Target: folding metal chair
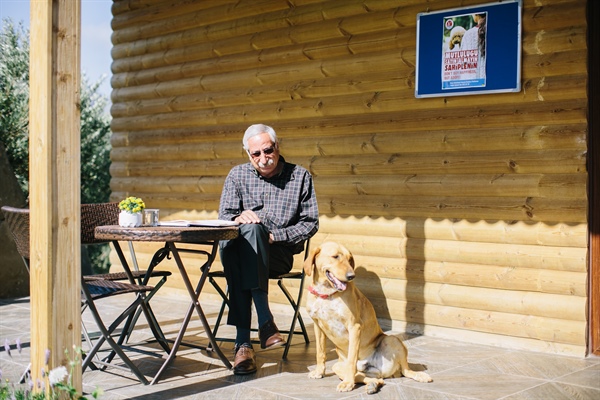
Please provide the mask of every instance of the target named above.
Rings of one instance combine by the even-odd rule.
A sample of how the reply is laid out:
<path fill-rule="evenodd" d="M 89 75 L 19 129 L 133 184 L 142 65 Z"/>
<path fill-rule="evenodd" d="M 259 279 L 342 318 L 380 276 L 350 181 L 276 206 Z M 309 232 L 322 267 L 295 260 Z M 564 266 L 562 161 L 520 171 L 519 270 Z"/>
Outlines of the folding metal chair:
<path fill-rule="evenodd" d="M 101 335 L 91 347 L 90 351 L 86 354 L 82 364 L 83 372 L 89 365 L 93 370 L 97 368 L 95 363 L 102 364 L 104 370 L 109 364 L 114 367 L 123 368 L 110 363 L 117 354 L 136 377 L 144 384 L 148 384 L 147 379 L 123 351 L 121 347 L 125 339 L 125 334 L 132 322 L 134 314 L 138 308 L 142 309 L 148 320 L 150 328 L 157 339 L 164 337 L 155 319 L 148 308 L 143 295 L 154 290 L 154 286 L 140 285 L 102 279 L 95 280 L 82 276 L 81 283 L 82 296 L 81 300 L 82 310 L 89 309 L 97 325 Z M 30 228 L 29 209 L 24 209 L 5 206 L 2 209 L 7 224 L 12 234 L 18 251 L 22 258 L 28 270 L 30 261 Z M 95 301 L 105 298 L 134 292 L 135 298 L 107 328 L 96 306 Z M 104 359 L 97 358 L 97 353 L 105 342 L 109 344 L 111 350 Z M 125 324 L 117 342 L 111 337 L 116 330 L 125 320 Z M 86 341 L 93 342 L 84 325 L 81 326 Z"/>
<path fill-rule="evenodd" d="M 131 243 L 130 251 L 133 258 L 135 269 L 131 270 L 129 274 L 125 271 L 108 273 L 87 275 L 82 277 L 87 281 L 93 280 L 128 281 L 133 284 L 148 285 L 151 278 L 160 278 L 157 282 L 153 284 L 154 290 L 144 295 L 146 304 L 165 283 L 168 276 L 172 275 L 171 271 L 157 270 L 153 269 L 168 255 L 168 249 L 162 248 L 155 253 L 147 270 L 139 270 Z M 82 204 L 80 216 L 81 234 L 81 243 L 84 247 L 106 242 L 97 240 L 94 233 L 97 226 L 118 224 L 120 210 L 117 201 L 107 203 L 100 203 Z M 9 219 L 21 214 L 27 209 L 16 208 L 5 205 L 2 209 L 10 226 Z M 138 308 L 129 327 L 127 334 L 128 340 L 143 309 Z M 26 246 L 29 254 L 29 242 L 25 243 L 16 243 L 20 254 Z M 166 341 L 160 340 L 161 345 L 168 353 L 169 349 L 165 346 Z M 15 229 L 23 230 L 26 224 L 18 224 Z M 28 221 L 26 227 L 28 237 L 29 228 Z M 24 263 L 29 272 L 28 262 Z M 8 213 L 12 213 L 13 217 L 9 217 Z M 25 234 L 21 230 L 19 234 Z"/>
<path fill-rule="evenodd" d="M 97 226 L 108 225 L 117 225 L 120 211 L 117 202 L 111 202 L 107 203 L 103 203 L 81 204 L 81 241 L 82 245 L 90 245 L 107 242 L 96 240 L 94 231 Z M 169 252 L 159 251 L 155 255 L 151 262 L 149 269 L 152 269 L 150 273 L 146 270 L 139 270 L 137 267 L 137 262 L 133 262 L 136 267 L 132 272 L 130 277 L 125 271 L 102 274 L 87 275 L 85 279 L 92 280 L 96 280 L 101 279 L 117 281 L 125 280 L 142 285 L 147 285 L 150 278 L 156 277 L 161 278 L 154 286 L 156 292 L 166 281 L 167 277 L 171 275 L 170 271 L 155 270 L 153 269 Z M 136 257 L 132 250 L 132 257 Z"/>
<path fill-rule="evenodd" d="M 287 359 L 287 355 L 294 335 L 299 334 L 303 335 L 306 344 L 310 343 L 307 331 L 300 312 L 300 306 L 304 290 L 305 273 L 303 269 L 300 271 L 290 271 L 289 273 L 270 278 L 277 280 L 277 284 L 292 307 L 294 311 L 291 323 L 288 329 L 279 332 L 288 335 L 287 342 L 281 359 Z M 228 294 L 228 289 L 223 290 L 216 279 L 221 278 L 225 279 L 225 274 L 223 270 L 211 270 L 208 275 L 209 281 L 223 300 L 213 330 L 213 334 L 218 341 L 232 342 L 236 339 L 228 338 L 221 338 L 217 337 L 217 333 L 225 312 L 225 308 L 229 307 Z M 300 281 L 297 298 L 293 297 L 283 282 L 289 279 Z M 310 239 L 306 241 L 303 259 L 305 260 L 308 256 L 309 252 Z M 300 324 L 300 330 L 296 329 L 296 323 Z M 260 343 L 256 339 L 252 343 Z M 258 331 L 258 329 L 252 329 L 252 331 Z"/>
<path fill-rule="evenodd" d="M 102 365 L 101 371 L 110 366 L 115 368 L 126 369 L 118 365 L 111 363 L 116 354 L 126 364 L 128 368 L 143 384 L 148 385 L 148 381 L 138 368 L 124 352 L 122 346 L 124 342 L 135 312 L 140 308 L 146 313 L 151 329 L 156 336 L 162 336 L 162 331 L 159 335 L 160 329 L 156 323 L 155 319 L 149 316 L 143 295 L 155 289 L 151 286 L 139 285 L 116 281 L 102 280 L 89 281 L 82 280 L 82 306 L 89 310 L 100 332 L 100 336 L 94 342 L 86 332 L 86 339 L 91 347 L 86 353 L 82 363 L 83 372 L 89 367 L 93 369 L 98 369 L 96 364 Z M 135 298 L 108 327 L 104 322 L 96 305 L 96 301 L 105 298 L 129 293 L 135 294 Z M 97 357 L 104 343 L 108 343 L 111 351 L 103 358 Z M 112 336 L 120 325 L 124 325 L 121 332 L 116 341 Z"/>
<path fill-rule="evenodd" d="M 87 281 L 92 280 L 129 281 L 129 283 L 141 285 L 148 285 L 151 278 L 160 278 L 157 282 L 153 284 L 154 289 L 143 296 L 150 312 L 150 314 L 154 319 L 149 303 L 151 299 L 159 289 L 163 286 L 169 276 L 173 274 L 169 271 L 161 270 L 155 270 L 154 267 L 160 263 L 168 254 L 168 249 L 164 248 L 159 249 L 154 255 L 147 270 L 139 270 L 132 245 L 130 241 L 130 252 L 133 259 L 134 269 L 125 271 L 100 274 L 87 275 L 83 278 Z M 95 229 L 97 226 L 110 225 L 117 225 L 120 211 L 118 203 L 114 202 L 108 203 L 81 204 L 81 244 L 87 246 L 94 245 L 107 242 L 95 239 Z M 143 310 L 142 308 L 138 308 L 132 318 L 132 322 L 128 325 L 127 338 L 128 340 L 132 333 L 136 323 Z M 159 341 L 164 350 L 169 352 L 169 348 L 166 345 L 166 341 L 163 336 Z M 123 258 L 124 254 L 118 253 L 119 257 Z"/>

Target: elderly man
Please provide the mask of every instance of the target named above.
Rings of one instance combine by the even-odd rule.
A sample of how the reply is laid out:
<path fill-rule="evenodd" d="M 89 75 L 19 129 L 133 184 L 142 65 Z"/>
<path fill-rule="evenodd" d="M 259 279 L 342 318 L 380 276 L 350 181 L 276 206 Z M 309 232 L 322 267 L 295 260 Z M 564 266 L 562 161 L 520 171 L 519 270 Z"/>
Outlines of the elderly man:
<path fill-rule="evenodd" d="M 254 373 L 257 369 L 254 351 L 250 340 L 251 324 L 251 306 L 253 301 L 257 311 L 260 344 L 262 349 L 285 345 L 285 341 L 274 322 L 268 301 L 268 279 L 290 271 L 293 263 L 293 255 L 302 251 L 306 240 L 318 231 L 318 208 L 311 174 L 304 168 L 287 162 L 279 153 L 279 143 L 274 129 L 261 123 L 248 127 L 243 138 L 243 147 L 249 158 L 249 162 L 233 167 L 225 181 L 221 197 L 219 212 L 220 219 L 240 222 L 240 235 L 237 239 L 220 242 L 220 254 L 228 285 L 230 307 L 227 323 L 236 327 L 235 355 L 233 373 L 239 375 Z"/>

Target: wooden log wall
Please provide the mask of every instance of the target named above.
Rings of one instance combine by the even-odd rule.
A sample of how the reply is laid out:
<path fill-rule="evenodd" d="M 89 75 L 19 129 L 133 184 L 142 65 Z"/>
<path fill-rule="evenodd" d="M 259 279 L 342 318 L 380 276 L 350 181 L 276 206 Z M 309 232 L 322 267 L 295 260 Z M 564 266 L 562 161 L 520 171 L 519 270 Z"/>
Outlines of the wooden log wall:
<path fill-rule="evenodd" d="M 117 201 L 129 195 L 141 196 L 149 207 L 161 209 L 161 218 L 215 218 L 224 178 L 232 166 L 247 161 L 240 144 L 245 127 L 258 122 L 274 126 L 281 139 L 281 151 L 287 160 L 307 167 L 314 175 L 322 226 L 312 245 L 328 240 L 340 241 L 352 251 L 356 260 L 359 286 L 374 303 L 382 323 L 393 328 L 496 345 L 584 356 L 587 324 L 587 175 L 586 171 L 587 107 L 586 1 L 571 0 L 523 0 L 522 91 L 513 93 L 415 99 L 414 94 L 416 53 L 416 14 L 484 3 L 479 0 L 343 0 L 246 0 L 224 1 L 154 0 L 113 0 L 112 198 Z M 155 247 L 136 244 L 140 263 L 148 262 Z M 180 290 L 182 284 L 172 277 L 166 290 Z M 284 301 L 274 288 L 273 301 Z"/>

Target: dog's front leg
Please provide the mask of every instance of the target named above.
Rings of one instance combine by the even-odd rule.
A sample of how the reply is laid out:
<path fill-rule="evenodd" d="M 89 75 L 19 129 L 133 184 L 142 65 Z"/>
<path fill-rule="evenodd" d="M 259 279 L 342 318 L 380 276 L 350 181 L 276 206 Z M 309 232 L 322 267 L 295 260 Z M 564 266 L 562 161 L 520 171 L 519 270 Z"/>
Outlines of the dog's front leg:
<path fill-rule="evenodd" d="M 357 371 L 357 365 L 360 342 L 361 328 L 361 323 L 355 321 L 349 328 L 349 338 L 347 359 L 345 365 L 338 366 L 336 373 L 342 380 L 338 385 L 336 390 L 339 392 L 351 391 L 355 385 L 355 379 Z"/>
<path fill-rule="evenodd" d="M 316 368 L 309 373 L 309 378 L 314 379 L 318 379 L 322 378 L 325 374 L 326 366 L 326 335 L 320 328 L 316 320 L 314 324 L 314 329 L 316 341 Z"/>

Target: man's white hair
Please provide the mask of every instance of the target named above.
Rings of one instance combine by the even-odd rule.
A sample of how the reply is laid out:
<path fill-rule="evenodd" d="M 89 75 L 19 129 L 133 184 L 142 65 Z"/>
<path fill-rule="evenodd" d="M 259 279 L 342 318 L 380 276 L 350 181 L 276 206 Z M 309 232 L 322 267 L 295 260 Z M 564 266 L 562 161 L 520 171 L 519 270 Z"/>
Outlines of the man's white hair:
<path fill-rule="evenodd" d="M 243 140 L 243 146 L 244 150 L 249 151 L 248 144 L 248 140 L 253 137 L 264 133 L 268 134 L 273 144 L 277 145 L 277 136 L 275 131 L 272 127 L 262 124 L 254 124 L 247 128 L 244 135 Z"/>

